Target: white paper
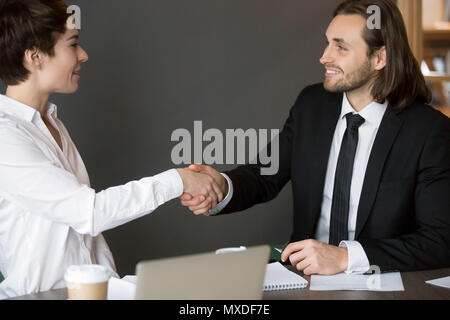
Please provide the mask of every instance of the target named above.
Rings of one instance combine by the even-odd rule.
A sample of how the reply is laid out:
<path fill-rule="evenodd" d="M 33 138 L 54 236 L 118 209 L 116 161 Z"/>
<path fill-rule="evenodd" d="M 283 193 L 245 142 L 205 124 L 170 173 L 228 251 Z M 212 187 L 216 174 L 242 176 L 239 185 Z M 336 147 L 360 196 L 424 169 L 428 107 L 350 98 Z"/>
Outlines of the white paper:
<path fill-rule="evenodd" d="M 315 291 L 342 290 L 354 290 L 377 291 L 404 291 L 403 283 L 399 272 L 392 273 L 387 273 L 368 275 L 348 275 L 344 273 L 330 276 L 312 275 L 311 278 L 310 290 Z"/>
<path fill-rule="evenodd" d="M 267 264 L 264 282 L 264 291 L 281 290 L 292 289 L 305 288 L 309 282 L 297 274 L 289 270 L 282 265 L 278 262 Z"/>
<path fill-rule="evenodd" d="M 426 283 L 442 287 L 446 288 L 450 288 L 450 276 L 442 278 L 426 281 L 425 281 Z"/>
<path fill-rule="evenodd" d="M 136 276 L 127 276 L 121 279 L 111 277 L 108 282 L 108 289 L 107 300 L 134 300 L 135 296 L 136 286 Z"/>

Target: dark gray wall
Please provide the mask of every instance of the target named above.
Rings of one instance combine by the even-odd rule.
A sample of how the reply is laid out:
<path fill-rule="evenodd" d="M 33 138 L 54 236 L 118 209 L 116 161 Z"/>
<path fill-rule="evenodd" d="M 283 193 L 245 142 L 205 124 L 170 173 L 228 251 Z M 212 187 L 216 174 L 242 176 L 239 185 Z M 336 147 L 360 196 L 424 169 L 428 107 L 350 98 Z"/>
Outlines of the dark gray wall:
<path fill-rule="evenodd" d="M 50 99 L 59 106 L 59 115 L 67 126 L 88 168 L 92 185 L 97 191 L 169 169 L 174 166 L 171 161 L 171 150 L 175 144 L 170 141 L 172 131 L 178 128 L 186 128 L 193 132 L 193 120 L 202 120 L 204 129 L 217 128 L 225 132 L 225 128 L 281 128 L 295 99 L 302 88 L 309 84 L 322 81 L 324 70 L 319 61 L 326 42 L 324 35 L 337 1 L 261 0 L 137 0 L 129 1 L 107 0 L 73 0 L 67 3 L 80 5 L 82 12 L 81 46 L 89 53 L 89 61 L 82 66 L 80 89 L 75 95 L 55 95 Z M 208 251 L 229 246 L 285 242 L 289 237 L 292 226 L 292 196 L 289 184 L 276 199 L 269 203 L 256 206 L 243 213 L 217 217 L 195 217 L 175 200 L 159 208 L 152 214 L 104 233 L 114 255 L 120 275 L 134 273 L 136 263 L 142 260 Z M 218 166 L 223 171 L 234 166 Z M 4 93 L 3 83 L 0 89 Z"/>

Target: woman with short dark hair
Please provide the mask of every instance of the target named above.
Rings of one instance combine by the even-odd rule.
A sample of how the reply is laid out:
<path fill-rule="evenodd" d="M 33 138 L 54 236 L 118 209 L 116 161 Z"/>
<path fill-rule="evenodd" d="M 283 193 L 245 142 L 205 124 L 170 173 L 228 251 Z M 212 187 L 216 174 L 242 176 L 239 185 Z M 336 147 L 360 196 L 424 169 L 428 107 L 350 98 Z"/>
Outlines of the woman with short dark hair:
<path fill-rule="evenodd" d="M 162 204 L 181 195 L 183 191 L 210 199 L 212 207 L 223 198 L 218 187 L 209 176 L 184 169 L 172 169 L 157 175 L 98 192 L 90 188 L 89 177 L 80 155 L 62 122 L 58 119 L 56 106 L 48 101 L 51 93 L 72 93 L 77 90 L 80 77 L 81 64 L 88 60 L 88 54 L 80 47 L 78 30 L 69 28 L 67 6 L 61 0 L 8 0 L 0 2 L 0 77 L 7 86 L 6 95 L 0 95 L 0 272 L 6 277 L 0 284 L 0 299 L 65 287 L 63 275 L 69 265 L 100 264 L 108 268 L 113 276 L 117 276 L 113 258 L 102 232 L 146 215 Z"/>

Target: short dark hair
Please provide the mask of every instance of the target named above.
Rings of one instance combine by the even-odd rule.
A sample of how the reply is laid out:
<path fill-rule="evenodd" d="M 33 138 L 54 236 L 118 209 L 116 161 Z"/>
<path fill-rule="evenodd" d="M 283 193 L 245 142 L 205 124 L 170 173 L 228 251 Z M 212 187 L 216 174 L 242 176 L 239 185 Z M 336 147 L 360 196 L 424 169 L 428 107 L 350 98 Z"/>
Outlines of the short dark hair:
<path fill-rule="evenodd" d="M 400 11 L 395 3 L 390 0 L 348 0 L 341 3 L 334 12 L 333 16 L 357 14 L 362 16 L 367 20 L 371 14 L 367 13 L 368 6 L 375 5 L 380 9 L 381 17 L 381 29 L 375 29 L 364 28 L 363 37 L 369 48 L 368 53 L 369 57 L 384 46 L 386 46 L 387 58 L 387 65 L 379 74 L 372 88 L 372 95 L 376 101 L 383 102 L 387 99 L 391 104 L 400 108 L 405 108 L 417 100 L 426 103 L 430 103 L 432 97 L 431 92 L 427 86 L 419 65 L 410 48 L 405 25 Z"/>
<path fill-rule="evenodd" d="M 61 0 L 0 0 L 0 77 L 7 86 L 12 85 L 16 85 L 27 80 L 30 73 L 24 66 L 24 55 L 26 50 L 35 48 L 50 56 L 54 56 L 54 47 L 59 36 L 65 33 L 67 20 L 71 16 L 67 11 L 68 6 Z"/>

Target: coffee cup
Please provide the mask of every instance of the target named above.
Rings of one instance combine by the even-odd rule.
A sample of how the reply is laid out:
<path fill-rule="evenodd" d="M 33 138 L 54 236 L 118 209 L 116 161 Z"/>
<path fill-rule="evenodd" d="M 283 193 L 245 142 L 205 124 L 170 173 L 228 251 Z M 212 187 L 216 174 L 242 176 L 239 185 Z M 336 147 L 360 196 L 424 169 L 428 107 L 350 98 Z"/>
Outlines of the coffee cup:
<path fill-rule="evenodd" d="M 100 265 L 71 265 L 66 271 L 64 276 L 67 286 L 69 300 L 107 300 L 107 295 L 108 281 L 110 277 L 110 273 L 107 268 Z"/>

